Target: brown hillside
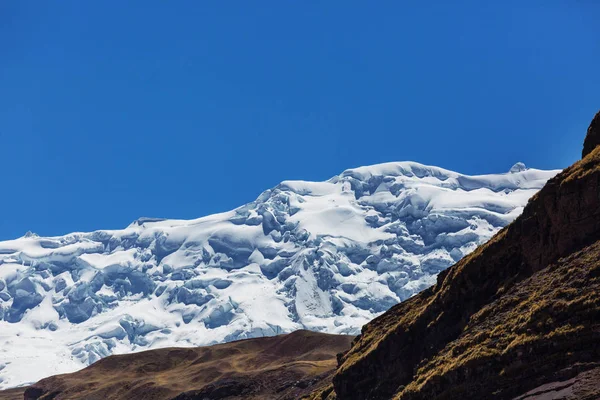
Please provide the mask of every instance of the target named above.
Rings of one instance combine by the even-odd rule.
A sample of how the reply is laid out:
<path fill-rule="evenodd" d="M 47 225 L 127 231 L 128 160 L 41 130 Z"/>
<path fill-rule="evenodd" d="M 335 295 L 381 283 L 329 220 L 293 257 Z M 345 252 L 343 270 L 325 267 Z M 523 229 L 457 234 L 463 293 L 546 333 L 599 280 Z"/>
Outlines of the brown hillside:
<path fill-rule="evenodd" d="M 10 389 L 2 391 L 0 391 L 0 400 L 21 400 L 24 398 L 24 394 L 25 388 L 16 388 L 14 389 Z"/>
<path fill-rule="evenodd" d="M 184 400 L 201 399 L 295 399 L 316 389 L 329 380 L 336 365 L 336 353 L 348 350 L 353 336 L 329 335 L 305 331 L 297 331 L 292 334 L 246 340 L 200 348 L 176 348 L 160 349 L 125 355 L 110 356 L 78 372 L 46 378 L 25 390 L 24 399 L 56 400 L 77 399 L 95 400 L 124 399 L 143 399 L 147 400 L 170 399 Z M 0 399 L 23 399 L 22 390 L 20 395 L 17 391 L 0 393 Z"/>
<path fill-rule="evenodd" d="M 551 180 L 528 204 L 521 217 L 473 253 L 440 275 L 435 286 L 397 306 L 365 326 L 350 351 L 341 358 L 341 363 L 333 379 L 333 386 L 315 395 L 316 398 L 361 399 L 509 399 L 544 386 L 572 381 L 589 391 L 573 398 L 598 398 L 600 390 L 589 392 L 599 374 L 592 371 L 600 365 L 600 191 L 600 148 L 595 146 L 586 157 Z M 550 389 L 542 398 L 569 398 L 548 396 L 557 390 Z M 597 138 L 587 137 L 586 146 L 597 142 Z M 597 128 L 592 125 L 587 133 L 596 134 Z M 563 390 L 574 392 L 574 384 Z"/>

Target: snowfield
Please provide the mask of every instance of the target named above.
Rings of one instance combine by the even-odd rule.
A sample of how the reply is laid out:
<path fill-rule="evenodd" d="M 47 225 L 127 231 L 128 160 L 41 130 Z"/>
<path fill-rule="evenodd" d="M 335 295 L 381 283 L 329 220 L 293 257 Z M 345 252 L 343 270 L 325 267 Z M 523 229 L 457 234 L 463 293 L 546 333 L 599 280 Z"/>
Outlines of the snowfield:
<path fill-rule="evenodd" d="M 306 329 L 331 333 L 358 334 L 361 326 L 397 303 L 434 284 L 437 274 L 476 248 L 519 215 L 530 197 L 558 172 L 529 169 L 519 162 L 505 174 L 470 176 L 412 162 L 398 162 L 351 169 L 325 182 L 286 181 L 260 195 L 257 200 L 234 210 L 189 221 L 141 218 L 122 230 L 74 233 L 58 237 L 39 237 L 33 233 L 12 241 L 0 242 L 0 389 L 34 382 L 49 375 L 74 371 L 109 355 L 172 346 L 197 346 Z"/>

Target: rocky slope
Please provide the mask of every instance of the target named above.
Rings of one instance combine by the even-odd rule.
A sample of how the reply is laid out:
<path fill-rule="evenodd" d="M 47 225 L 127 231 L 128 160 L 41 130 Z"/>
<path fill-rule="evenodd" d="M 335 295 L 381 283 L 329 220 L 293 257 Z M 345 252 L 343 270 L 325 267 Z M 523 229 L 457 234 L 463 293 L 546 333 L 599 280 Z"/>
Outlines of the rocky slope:
<path fill-rule="evenodd" d="M 200 348 L 168 348 L 106 358 L 81 371 L 75 373 L 47 378 L 28 388 L 10 392 L 0 392 L 0 399 L 53 400 L 83 399 L 90 400 L 133 399 L 157 400 L 230 399 L 297 399 L 325 384 L 336 366 L 336 354 L 349 348 L 353 336 L 323 334 L 306 331 L 297 331 L 290 334 L 273 337 L 252 339 Z"/>
<path fill-rule="evenodd" d="M 171 346 L 198 346 L 307 329 L 338 334 L 358 334 L 361 326 L 399 302 L 434 284 L 437 274 L 469 253 L 518 216 L 529 198 L 558 172 L 529 169 L 519 162 L 506 174 L 471 176 L 407 161 L 351 169 L 325 182 L 286 181 L 260 195 L 257 200 L 233 211 L 189 221 L 142 218 L 121 230 L 75 233 L 58 237 L 39 237 L 32 233 L 15 240 L 0 242 L 0 389 L 79 369 L 109 355 Z"/>
<path fill-rule="evenodd" d="M 365 326 L 350 350 L 340 358 L 340 364 L 329 388 L 314 394 L 314 398 L 341 399 L 534 399 L 599 398 L 600 336 L 600 184 L 600 138 L 597 133 L 599 113 L 590 127 L 585 143 L 584 158 L 549 181 L 545 187 L 531 199 L 521 216 L 478 249 L 439 275 L 433 287 L 394 307 Z"/>

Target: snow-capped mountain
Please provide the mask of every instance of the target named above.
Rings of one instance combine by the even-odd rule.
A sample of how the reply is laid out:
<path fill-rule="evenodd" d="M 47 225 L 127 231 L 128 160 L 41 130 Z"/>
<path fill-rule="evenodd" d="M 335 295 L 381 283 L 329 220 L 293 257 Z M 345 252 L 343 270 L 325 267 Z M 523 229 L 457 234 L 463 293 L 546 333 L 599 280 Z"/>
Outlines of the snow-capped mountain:
<path fill-rule="evenodd" d="M 123 230 L 105 230 L 54 237 L 39 237 L 34 234 L 0 244 L 0 389 L 30 382 L 46 376 L 76 370 L 107 355 L 170 346 L 194 346 L 287 332 L 303 328 L 321 332 L 358 334 L 362 325 L 397 303 L 433 284 L 437 274 L 476 248 L 519 215 L 528 199 L 558 172 L 529 169 L 519 162 L 505 174 L 470 176 L 412 162 L 398 162 L 351 169 L 325 182 L 286 181 L 260 195 L 257 200 L 234 210 L 193 220 L 139 219 Z"/>

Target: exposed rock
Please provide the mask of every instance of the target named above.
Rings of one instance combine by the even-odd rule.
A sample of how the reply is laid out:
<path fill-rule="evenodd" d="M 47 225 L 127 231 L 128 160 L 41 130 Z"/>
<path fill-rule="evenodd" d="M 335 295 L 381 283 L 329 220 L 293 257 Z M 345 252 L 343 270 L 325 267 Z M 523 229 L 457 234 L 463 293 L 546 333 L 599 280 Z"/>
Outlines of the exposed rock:
<path fill-rule="evenodd" d="M 586 137 L 584 141 L 584 145 L 582 153 L 582 158 L 584 158 L 596 148 L 600 143 L 600 110 L 595 116 L 592 121 L 588 128 Z"/>

